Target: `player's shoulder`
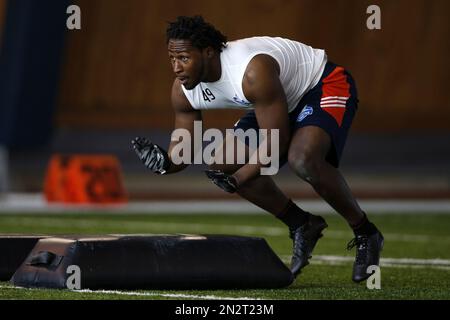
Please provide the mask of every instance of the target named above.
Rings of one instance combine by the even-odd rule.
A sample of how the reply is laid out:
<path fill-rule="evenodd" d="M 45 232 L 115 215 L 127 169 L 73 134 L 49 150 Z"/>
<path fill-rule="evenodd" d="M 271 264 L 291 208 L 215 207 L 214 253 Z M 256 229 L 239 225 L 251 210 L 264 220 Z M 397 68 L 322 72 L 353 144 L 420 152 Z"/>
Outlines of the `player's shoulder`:
<path fill-rule="evenodd" d="M 276 73 L 278 75 L 280 70 L 277 62 L 272 56 L 265 54 L 258 54 L 252 58 L 248 64 L 244 74 L 244 79 L 248 84 L 252 84 L 260 79 L 271 75 Z"/>
<path fill-rule="evenodd" d="M 252 52 L 259 49 L 261 43 L 260 39 L 264 37 L 251 37 L 247 38 L 243 38 L 230 41 L 226 42 L 226 47 L 224 48 L 222 53 L 232 58 L 234 57 L 240 59 L 245 56 Z"/>
<path fill-rule="evenodd" d="M 253 36 L 251 37 L 247 37 L 234 40 L 227 42 L 227 44 L 230 44 L 238 46 L 240 45 L 243 46 L 248 45 L 255 44 L 266 41 L 270 41 L 270 39 L 279 39 L 278 37 L 262 36 Z"/>
<path fill-rule="evenodd" d="M 251 102 L 255 103 L 263 97 L 273 93 L 279 94 L 281 92 L 275 92 L 273 88 L 278 88 L 279 78 L 279 70 L 277 62 L 270 56 L 263 54 L 254 57 L 248 65 L 245 71 L 242 83 L 242 88 L 245 95 Z"/>
<path fill-rule="evenodd" d="M 256 48 L 263 47 L 270 47 L 277 43 L 296 43 L 297 41 L 286 38 L 281 37 L 265 36 L 253 36 L 249 37 L 233 40 L 226 43 L 228 48 L 237 49 Z"/>

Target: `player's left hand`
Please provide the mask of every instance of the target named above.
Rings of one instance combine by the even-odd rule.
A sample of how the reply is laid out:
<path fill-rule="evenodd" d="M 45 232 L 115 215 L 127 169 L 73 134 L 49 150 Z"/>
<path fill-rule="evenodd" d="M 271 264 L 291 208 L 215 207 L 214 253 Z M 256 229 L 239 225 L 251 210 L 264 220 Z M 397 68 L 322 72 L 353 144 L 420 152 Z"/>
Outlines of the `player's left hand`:
<path fill-rule="evenodd" d="M 232 193 L 236 192 L 237 188 L 237 182 L 235 178 L 231 175 L 229 175 L 219 170 L 205 170 L 205 172 L 209 179 L 211 179 L 213 183 L 214 183 L 222 189 L 227 192 Z"/>

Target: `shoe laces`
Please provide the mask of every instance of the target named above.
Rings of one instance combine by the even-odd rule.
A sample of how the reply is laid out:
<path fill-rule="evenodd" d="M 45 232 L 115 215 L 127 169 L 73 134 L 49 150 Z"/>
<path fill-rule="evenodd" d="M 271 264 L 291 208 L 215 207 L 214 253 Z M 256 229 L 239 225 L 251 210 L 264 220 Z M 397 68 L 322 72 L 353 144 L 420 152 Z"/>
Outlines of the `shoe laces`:
<path fill-rule="evenodd" d="M 368 245 L 368 236 L 364 235 L 359 235 L 352 239 L 347 245 L 347 250 L 352 250 L 355 246 L 357 250 L 356 255 L 356 260 L 357 264 L 360 264 L 365 262 L 366 261 Z"/>

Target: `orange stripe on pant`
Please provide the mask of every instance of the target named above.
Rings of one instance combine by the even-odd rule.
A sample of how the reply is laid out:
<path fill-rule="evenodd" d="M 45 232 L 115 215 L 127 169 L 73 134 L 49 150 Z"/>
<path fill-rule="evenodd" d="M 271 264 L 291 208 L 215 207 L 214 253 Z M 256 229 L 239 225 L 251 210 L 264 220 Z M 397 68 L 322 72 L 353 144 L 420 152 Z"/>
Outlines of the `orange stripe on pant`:
<path fill-rule="evenodd" d="M 350 86 L 347 81 L 347 77 L 344 72 L 344 68 L 340 67 L 336 67 L 329 75 L 322 80 L 322 98 L 333 97 L 343 97 L 350 98 Z M 342 107 L 328 107 L 325 105 L 321 105 L 322 109 L 330 114 L 337 122 L 339 126 L 341 126 L 344 114 L 346 109 L 344 103 Z"/>

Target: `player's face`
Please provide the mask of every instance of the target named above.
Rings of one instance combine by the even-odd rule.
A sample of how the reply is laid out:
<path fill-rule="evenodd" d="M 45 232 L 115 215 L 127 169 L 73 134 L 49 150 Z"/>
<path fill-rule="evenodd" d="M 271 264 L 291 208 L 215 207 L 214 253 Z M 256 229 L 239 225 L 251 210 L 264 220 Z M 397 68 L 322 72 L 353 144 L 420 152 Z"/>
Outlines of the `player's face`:
<path fill-rule="evenodd" d="M 194 88 L 204 79 L 206 70 L 205 63 L 207 63 L 203 50 L 201 50 L 192 46 L 189 40 L 170 39 L 168 43 L 168 51 L 173 71 L 179 80 L 188 91 Z"/>

